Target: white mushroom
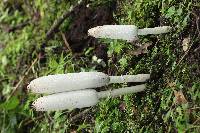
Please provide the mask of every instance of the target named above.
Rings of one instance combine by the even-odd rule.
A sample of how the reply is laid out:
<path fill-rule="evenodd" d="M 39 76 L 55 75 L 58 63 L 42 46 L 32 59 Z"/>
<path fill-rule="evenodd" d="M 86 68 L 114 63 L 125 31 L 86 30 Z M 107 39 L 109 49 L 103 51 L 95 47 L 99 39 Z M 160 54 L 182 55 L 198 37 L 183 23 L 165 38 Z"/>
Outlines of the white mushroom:
<path fill-rule="evenodd" d="M 51 75 L 40 77 L 31 81 L 29 85 L 27 87 L 28 90 L 35 93 L 44 93 L 49 94 L 61 92 L 78 90 L 85 89 L 100 87 L 107 85 L 111 83 L 117 83 L 136 82 L 144 82 L 150 78 L 150 75 L 148 74 L 129 75 L 117 76 L 108 76 L 108 75 L 101 72 L 81 72 L 79 73 L 59 74 L 55 75 Z"/>
<path fill-rule="evenodd" d="M 139 85 L 135 86 L 122 88 L 113 90 L 114 91 L 107 91 L 97 92 L 93 89 L 80 90 L 76 91 L 67 92 L 59 93 L 41 97 L 34 101 L 32 105 L 36 110 L 37 111 L 53 111 L 69 109 L 80 108 L 88 107 L 93 106 L 97 104 L 100 98 L 104 98 L 110 96 L 117 96 L 126 94 L 139 92 L 144 90 L 145 89 L 145 85 L 143 84 L 144 85 Z"/>
<path fill-rule="evenodd" d="M 73 73 L 63 74 L 51 75 L 40 77 L 31 81 L 27 88 L 29 90 L 32 92 L 37 93 L 44 93 L 48 94 L 61 92 L 68 91 L 78 90 L 90 88 L 99 87 L 104 86 L 108 84 L 110 79 L 108 78 L 110 77 L 105 74 L 100 72 L 82 72 L 78 73 Z"/>
<path fill-rule="evenodd" d="M 59 93 L 50 95 L 41 97 L 34 101 L 32 105 L 36 110 L 37 111 L 52 111 L 68 109 L 70 110 L 75 108 L 79 108 L 88 107 L 95 105 L 98 101 L 98 98 L 95 90 L 91 89 L 88 89 L 84 90 L 74 91 Z"/>
<path fill-rule="evenodd" d="M 88 32 L 89 35 L 94 37 L 97 38 L 103 38 L 120 39 L 129 41 L 133 41 L 137 39 L 138 28 L 136 26 L 132 25 L 105 25 L 103 26 L 99 26 L 89 29 Z"/>
<path fill-rule="evenodd" d="M 92 28 L 88 30 L 88 35 L 92 36 L 96 38 L 102 38 L 119 39 L 126 40 L 130 42 L 137 40 L 137 36 L 140 35 L 157 34 L 166 33 L 170 31 L 171 27 L 169 26 L 157 27 L 153 28 L 149 28 L 139 29 L 134 25 L 102 25 L 104 26 L 99 26 Z"/>

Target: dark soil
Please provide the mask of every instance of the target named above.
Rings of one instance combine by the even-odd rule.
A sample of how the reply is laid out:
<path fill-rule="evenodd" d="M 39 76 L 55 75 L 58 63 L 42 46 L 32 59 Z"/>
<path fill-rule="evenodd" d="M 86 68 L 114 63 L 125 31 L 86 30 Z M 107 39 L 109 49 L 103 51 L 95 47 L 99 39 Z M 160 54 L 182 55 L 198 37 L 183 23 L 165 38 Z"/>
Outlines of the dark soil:
<path fill-rule="evenodd" d="M 200 9 L 198 8 L 194 8 L 192 13 L 191 16 L 191 22 L 188 28 L 190 39 L 192 43 L 192 46 L 186 57 L 186 63 L 191 67 L 190 71 L 191 69 L 191 78 L 195 77 L 199 77 L 200 75 L 200 45 L 199 39 L 200 35 Z"/>
<path fill-rule="evenodd" d="M 88 36 L 88 29 L 93 28 L 91 27 L 99 26 L 107 24 L 114 24 L 113 12 L 115 8 L 115 3 L 111 3 L 104 5 L 100 5 L 95 8 L 89 7 L 91 6 L 87 7 L 87 4 L 89 3 L 84 3 L 77 8 L 76 8 L 72 15 L 72 22 L 70 26 L 68 31 L 66 32 L 67 40 L 72 50 L 72 52 L 77 53 L 78 53 L 82 52 L 84 48 L 92 46 L 98 46 L 99 44 L 97 40 L 97 39 Z M 101 49 L 104 50 L 106 49 Z"/>

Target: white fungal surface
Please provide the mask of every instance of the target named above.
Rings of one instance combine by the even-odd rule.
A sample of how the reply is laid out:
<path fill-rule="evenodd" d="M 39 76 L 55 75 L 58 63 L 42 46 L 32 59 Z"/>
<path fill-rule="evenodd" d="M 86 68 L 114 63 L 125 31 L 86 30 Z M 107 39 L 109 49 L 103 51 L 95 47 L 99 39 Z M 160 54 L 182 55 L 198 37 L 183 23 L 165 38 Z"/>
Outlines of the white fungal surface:
<path fill-rule="evenodd" d="M 145 84 L 141 84 L 143 85 L 138 85 L 134 86 L 121 88 L 117 89 L 113 89 L 112 91 L 108 90 L 109 91 L 104 91 L 98 92 L 98 96 L 99 98 L 103 98 L 111 96 L 113 97 L 121 95 L 135 93 L 140 92 L 145 90 L 146 88 Z"/>
<path fill-rule="evenodd" d="M 49 94 L 67 91 L 80 90 L 82 89 L 93 88 L 104 86 L 108 84 L 110 79 L 109 76 L 103 73 L 99 72 L 79 72 L 81 73 L 76 73 L 62 74 L 52 75 L 40 77 L 31 81 L 29 85 L 27 87 L 28 90 L 35 93 L 44 93 Z"/>
<path fill-rule="evenodd" d="M 32 105 L 35 110 L 38 111 L 53 111 L 69 109 L 88 107 L 96 105 L 98 103 L 98 99 L 96 91 L 91 89 L 85 89 L 87 90 L 82 90 L 76 91 L 66 92 L 54 94 L 46 96 L 41 97 L 34 101 Z"/>
<path fill-rule="evenodd" d="M 143 83 L 142 85 L 140 85 L 128 87 L 123 88 L 115 89 L 111 91 L 110 90 L 106 91 L 96 92 L 96 90 L 90 89 L 80 90 L 76 91 L 64 92 L 50 95 L 41 97 L 34 101 L 32 105 L 35 110 L 38 111 L 55 111 L 68 109 L 71 110 L 77 108 L 81 108 L 93 106 L 97 104 L 99 100 L 99 98 L 105 98 L 111 96 L 113 97 L 126 94 L 135 93 L 139 92 L 144 91 L 146 87 L 145 86 Z"/>
<path fill-rule="evenodd" d="M 140 35 L 156 34 L 160 34 L 169 32 L 171 29 L 171 27 L 169 26 L 165 26 L 150 28 L 139 29 L 134 25 L 102 25 L 104 26 L 99 26 L 89 29 L 88 32 L 89 35 L 94 37 L 97 38 L 104 38 L 117 39 L 128 40 L 126 41 L 131 42 L 138 39 L 137 36 Z"/>
<path fill-rule="evenodd" d="M 138 31 L 138 35 L 144 35 L 153 34 L 157 34 L 168 33 L 171 29 L 171 27 L 169 26 L 164 26 L 160 27 L 149 28 L 139 29 Z"/>
<path fill-rule="evenodd" d="M 132 25 L 102 25 L 104 26 L 99 26 L 89 29 L 88 32 L 89 35 L 94 37 L 97 38 L 102 38 L 119 39 L 126 40 L 130 42 L 136 40 L 137 40 L 137 36 L 138 28 L 136 26 Z"/>
<path fill-rule="evenodd" d="M 115 76 L 110 76 L 110 83 L 120 83 L 135 82 L 144 82 L 148 80 L 149 78 L 150 80 L 150 74 L 139 74 L 135 75 L 129 75 Z"/>

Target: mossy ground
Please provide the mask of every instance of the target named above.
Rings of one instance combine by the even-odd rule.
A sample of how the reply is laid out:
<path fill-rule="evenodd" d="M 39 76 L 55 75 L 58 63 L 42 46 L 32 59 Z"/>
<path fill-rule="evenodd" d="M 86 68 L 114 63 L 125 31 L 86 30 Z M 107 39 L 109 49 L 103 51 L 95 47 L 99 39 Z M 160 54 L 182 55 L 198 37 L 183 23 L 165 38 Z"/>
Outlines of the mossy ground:
<path fill-rule="evenodd" d="M 117 24 L 132 24 L 141 28 L 168 25 L 174 27 L 170 33 L 160 35 L 156 35 L 141 36 L 138 44 L 144 45 L 147 43 L 152 43 L 147 49 L 147 53 L 142 53 L 138 55 L 133 55 L 137 48 L 134 43 L 127 43 L 123 41 L 115 40 L 100 39 L 88 45 L 84 46 L 81 53 L 73 53 L 66 46 L 62 37 L 63 32 L 67 37 L 69 29 L 71 36 L 73 31 L 70 26 L 73 25 L 73 18 L 68 18 L 64 21 L 55 35 L 44 45 L 45 34 L 56 19 L 73 5 L 77 5 L 77 1 L 71 2 L 59 0 L 53 2 L 38 0 L 26 2 L 9 0 L 6 2 L 0 2 L 0 51 L 0 97 L 1 101 L 0 106 L 0 126 L 1 132 L 98 132 L 195 132 L 199 132 L 200 126 L 200 66 L 200 48 L 199 41 L 200 31 L 199 27 L 200 23 L 200 2 L 196 0 L 146 0 L 142 1 L 140 0 L 128 1 L 130 0 L 117 1 L 113 15 Z M 114 75 L 146 73 L 151 73 L 151 78 L 147 84 L 147 91 L 140 93 L 127 95 L 116 98 L 112 98 L 102 99 L 99 104 L 91 108 L 84 114 L 77 118 L 73 117 L 86 109 L 79 109 L 54 112 L 36 112 L 30 107 L 31 103 L 40 95 L 30 94 L 26 92 L 26 86 L 32 79 L 49 74 L 76 72 L 81 71 L 102 71 L 106 73 Z M 97 0 L 89 2 L 92 9 L 100 5 L 109 5 L 111 1 Z M 104 67 L 91 59 L 94 55 L 102 57 L 108 66 Z M 10 32 L 10 28 L 28 21 L 30 23 Z M 187 37 L 190 41 L 186 44 L 186 50 L 183 49 L 183 42 Z M 121 87 L 121 85 L 112 85 L 106 88 L 116 88 Z M 89 23 L 92 17 L 87 19 Z"/>

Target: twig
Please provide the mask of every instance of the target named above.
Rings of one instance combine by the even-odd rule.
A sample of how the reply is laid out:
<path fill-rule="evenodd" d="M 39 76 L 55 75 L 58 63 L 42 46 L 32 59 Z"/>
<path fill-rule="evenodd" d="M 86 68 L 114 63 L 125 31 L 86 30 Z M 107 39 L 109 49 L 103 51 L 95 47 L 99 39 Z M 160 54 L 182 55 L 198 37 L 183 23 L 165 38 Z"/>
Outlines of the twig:
<path fill-rule="evenodd" d="M 200 19 L 198 16 L 196 22 L 196 23 L 198 34 L 198 38 L 200 35 L 199 23 L 199 19 Z"/>
<path fill-rule="evenodd" d="M 46 34 L 46 40 L 48 40 L 59 27 L 63 22 L 70 14 L 72 12 L 67 12 L 69 11 L 65 12 L 63 13 L 65 14 L 61 15 L 61 17 L 54 21 L 54 23 L 51 27 Z"/>
<path fill-rule="evenodd" d="M 24 22 L 15 26 L 10 28 L 9 31 L 10 32 L 14 32 L 16 30 L 22 29 L 24 27 L 30 24 L 30 20 L 28 20 Z"/>
<path fill-rule="evenodd" d="M 190 110 L 200 109 L 200 107 L 194 107 L 189 109 L 192 109 Z"/>
<path fill-rule="evenodd" d="M 200 121 L 200 118 L 197 118 L 193 124 L 194 125 L 198 122 Z"/>
<path fill-rule="evenodd" d="M 74 122 L 79 118 L 83 116 L 85 114 L 89 112 L 91 108 L 87 109 L 85 109 L 85 110 L 72 117 L 71 116 L 70 122 Z"/>
<path fill-rule="evenodd" d="M 198 38 L 200 35 L 199 24 L 199 20 L 200 20 L 199 16 L 194 13 L 192 13 L 196 18 L 196 26 L 198 33 Z"/>
<path fill-rule="evenodd" d="M 4 26 L 2 25 L 1 27 L 4 31 L 10 33 L 8 32 L 13 32 L 17 30 L 21 29 L 29 24 L 30 24 L 30 20 L 28 20 L 26 21 L 21 23 L 15 26 Z"/>
<path fill-rule="evenodd" d="M 28 74 L 29 72 L 38 60 L 38 58 L 36 58 L 32 63 L 31 65 L 24 74 L 14 88 L 11 94 L 8 98 L 8 99 L 14 95 L 18 88 L 21 84 L 25 78 Z"/>
<path fill-rule="evenodd" d="M 187 51 L 186 51 L 180 60 L 178 61 L 177 66 L 179 66 L 179 65 L 185 57 L 189 52 L 191 48 L 193 45 L 194 44 L 191 44 Z"/>
<path fill-rule="evenodd" d="M 43 118 L 44 117 L 44 113 L 43 115 L 41 115 L 35 118 L 36 119 L 26 120 L 24 122 L 24 126 L 28 125 L 33 122 L 37 120 L 39 120 Z"/>
<path fill-rule="evenodd" d="M 69 17 L 71 14 L 72 13 L 74 12 L 74 8 L 75 10 L 80 4 L 76 5 L 72 10 L 68 11 L 68 10 L 62 14 L 59 18 L 55 20 L 53 24 L 50 28 L 46 34 L 46 37 L 45 42 L 47 42 L 49 38 L 50 39 L 53 35 L 56 30 L 57 30 L 67 17 Z"/>
<path fill-rule="evenodd" d="M 196 52 L 199 50 L 200 50 L 200 46 L 198 47 L 193 51 Z"/>
<path fill-rule="evenodd" d="M 64 43 L 67 49 L 71 52 L 72 52 L 72 51 L 66 38 L 64 33 L 62 31 L 61 34 L 62 38 L 64 41 Z"/>
<path fill-rule="evenodd" d="M 146 43 L 144 44 L 140 46 L 138 46 L 140 47 L 135 50 L 130 52 L 131 55 L 134 55 L 139 56 L 137 55 L 148 53 L 148 49 L 147 48 L 151 45 L 153 44 L 151 43 Z"/>

